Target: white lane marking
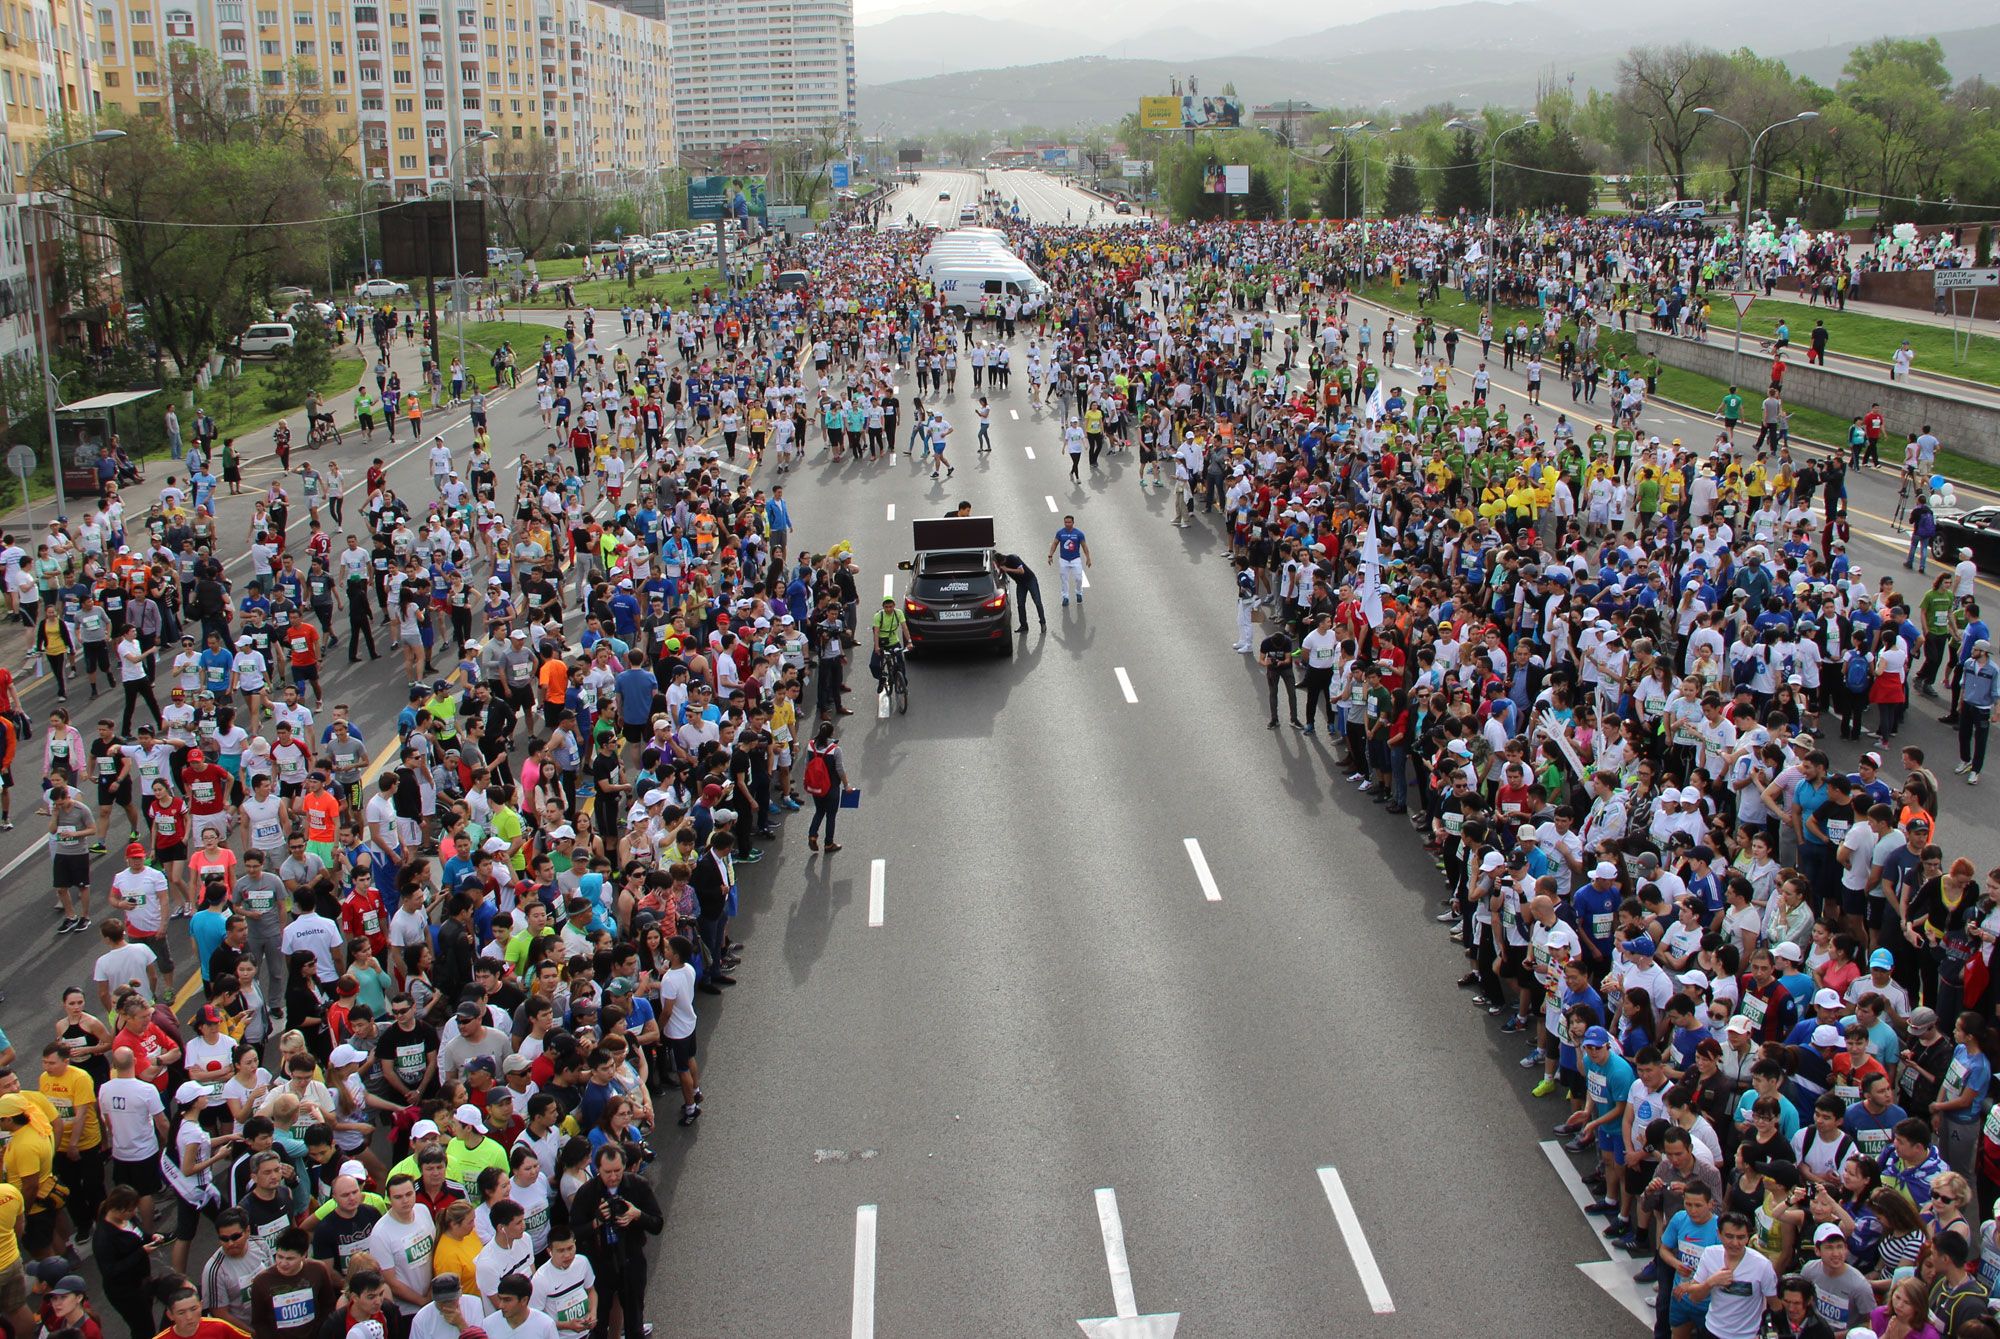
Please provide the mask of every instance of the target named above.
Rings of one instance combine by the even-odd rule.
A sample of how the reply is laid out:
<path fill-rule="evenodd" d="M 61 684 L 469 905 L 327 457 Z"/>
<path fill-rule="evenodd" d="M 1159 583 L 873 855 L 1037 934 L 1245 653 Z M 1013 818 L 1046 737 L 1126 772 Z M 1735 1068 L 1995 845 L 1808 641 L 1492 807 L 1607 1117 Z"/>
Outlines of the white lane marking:
<path fill-rule="evenodd" d="M 1036 458 L 1034 450 L 1031 446 L 1024 448 L 1026 455 L 1029 460 L 1033 460 Z"/>
<path fill-rule="evenodd" d="M 856 1216 L 851 1316 L 851 1339 L 873 1339 L 875 1332 L 874 1319 L 878 1205 L 864 1205 L 858 1207 Z"/>
<path fill-rule="evenodd" d="M 1218 902 L 1222 899 L 1219 888 L 1197 839 L 1191 837 L 1184 839 L 1184 845 L 1206 900 L 1212 902 Z"/>
<path fill-rule="evenodd" d="M 1096 1204 L 1107 1267 L 1114 1298 L 1114 1309 L 1117 1317 L 1127 1319 L 1137 1318 L 1138 1312 L 1115 1190 L 1107 1187 L 1095 1190 Z"/>
<path fill-rule="evenodd" d="M 892 522 L 896 519 L 896 507 L 894 503 L 888 503 L 886 509 L 886 520 Z"/>
<path fill-rule="evenodd" d="M 11 877 L 15 872 L 33 858 L 50 850 L 49 843 L 45 840 L 29 847 L 7 864 L 4 868 L 0 868 L 0 881 Z"/>
<path fill-rule="evenodd" d="M 1580 1175 L 1558 1141 L 1545 1139 L 1539 1145 L 1581 1213 L 1593 1200 Z M 1600 1237 L 1599 1242 L 1607 1259 L 1616 1260 L 1621 1258 L 1611 1246 Z"/>
<path fill-rule="evenodd" d="M 892 598 L 893 594 L 894 574 L 885 572 L 883 575 L 883 598 Z"/>
<path fill-rule="evenodd" d="M 886 859 L 873 859 L 870 866 L 869 902 L 868 907 L 868 924 L 872 929 L 883 926 L 886 876 Z"/>
<path fill-rule="evenodd" d="M 1051 513 L 1058 512 L 1059 508 L 1055 500 L 1052 495 L 1045 495 L 1045 500 Z"/>
<path fill-rule="evenodd" d="M 1018 421 L 1019 417 L 1018 409 L 1009 409 L 1011 420 Z"/>
<path fill-rule="evenodd" d="M 1395 1310 L 1393 1300 L 1337 1170 L 1330 1166 L 1318 1168 L 1318 1174 L 1350 1255 L 1375 1314 L 1392 1314 Z"/>
<path fill-rule="evenodd" d="M 1138 699 L 1130 678 L 1125 668 L 1121 666 L 1114 668 L 1114 673 L 1127 703 L 1136 704 Z"/>

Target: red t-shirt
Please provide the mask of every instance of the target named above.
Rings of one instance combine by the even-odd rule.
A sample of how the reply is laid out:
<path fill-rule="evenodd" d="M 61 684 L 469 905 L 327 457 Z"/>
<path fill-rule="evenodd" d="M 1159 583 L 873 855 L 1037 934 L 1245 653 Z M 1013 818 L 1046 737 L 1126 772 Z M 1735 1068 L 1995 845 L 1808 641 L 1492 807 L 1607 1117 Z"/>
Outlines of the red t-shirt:
<path fill-rule="evenodd" d="M 317 629 L 302 621 L 291 624 L 286 633 L 286 641 L 290 651 L 290 663 L 295 667 L 306 668 L 317 664 L 320 634 Z"/>
<path fill-rule="evenodd" d="M 169 1070 L 158 1063 L 158 1057 L 169 1049 L 176 1049 L 171 1038 L 155 1024 L 149 1023 L 143 1033 L 135 1035 L 123 1027 L 115 1034 L 112 1043 L 113 1049 L 130 1048 L 138 1061 L 135 1071 L 137 1076 L 145 1078 L 164 1093 L 169 1082 Z M 146 1072 L 150 1066 L 157 1071 L 149 1076 Z"/>
<path fill-rule="evenodd" d="M 227 770 L 212 762 L 208 762 L 199 767 L 189 766 L 183 769 L 182 776 L 183 789 L 189 798 L 189 805 L 194 814 L 209 815 L 222 813 L 226 807 L 231 778 Z M 183 829 L 180 840 L 186 840 L 186 833 Z"/>
<path fill-rule="evenodd" d="M 366 938 L 377 953 L 385 952 L 388 945 L 386 930 L 388 916 L 379 892 L 371 885 L 356 888 L 342 904 L 341 913 L 342 924 L 351 938 Z"/>

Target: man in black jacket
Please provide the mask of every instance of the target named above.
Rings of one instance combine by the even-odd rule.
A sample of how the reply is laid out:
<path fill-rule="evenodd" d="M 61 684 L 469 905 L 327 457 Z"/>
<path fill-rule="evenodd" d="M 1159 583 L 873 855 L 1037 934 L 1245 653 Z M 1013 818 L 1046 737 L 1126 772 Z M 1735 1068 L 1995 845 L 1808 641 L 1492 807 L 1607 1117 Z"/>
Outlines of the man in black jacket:
<path fill-rule="evenodd" d="M 646 1237 L 662 1232 L 663 1216 L 651 1187 L 639 1176 L 628 1174 L 625 1150 L 619 1144 L 607 1143 L 595 1155 L 596 1175 L 576 1190 L 570 1213 L 579 1248 L 592 1265 L 601 1297 L 616 1302 L 622 1317 L 623 1339 L 645 1339 L 644 1303 L 647 1277 Z M 611 1306 L 600 1308 L 600 1319 L 590 1339 L 610 1339 Z"/>
<path fill-rule="evenodd" d="M 698 929 L 704 948 L 705 976 L 698 988 L 708 994 L 720 994 L 722 986 L 735 984 L 735 979 L 726 973 L 727 909 L 728 892 L 733 881 L 732 862 L 735 840 L 728 831 L 715 831 L 710 837 L 709 848 L 698 861 L 689 880 L 698 900 Z"/>

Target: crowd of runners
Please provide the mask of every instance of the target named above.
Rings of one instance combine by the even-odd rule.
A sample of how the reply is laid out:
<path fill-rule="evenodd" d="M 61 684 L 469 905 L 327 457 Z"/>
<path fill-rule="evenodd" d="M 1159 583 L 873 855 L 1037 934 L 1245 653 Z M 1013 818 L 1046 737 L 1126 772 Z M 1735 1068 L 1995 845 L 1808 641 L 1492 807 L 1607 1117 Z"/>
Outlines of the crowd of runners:
<path fill-rule="evenodd" d="M 702 1118 L 697 998 L 735 986 L 738 883 L 791 812 L 813 805 L 810 849 L 837 853 L 848 660 L 867 641 L 852 554 L 803 550 L 785 493 L 819 462 L 921 449 L 948 472 L 946 406 L 977 399 L 980 449 L 998 396 L 1055 406 L 1072 475 L 1133 452 L 1139 488 L 1172 491 L 1174 524 L 1217 526 L 1243 653 L 1264 668 L 1272 728 L 1326 733 L 1326 765 L 1409 824 L 1438 868 L 1436 915 L 1469 958 L 1462 986 L 1506 1035 L 1655 1298 L 1661 1331 L 1750 1339 L 1764 1315 L 1902 1335 L 1974 1336 L 2000 1261 L 1988 1204 L 2000 1185 L 2000 1118 L 1987 1122 L 1986 993 L 2000 883 L 1938 845 L 1941 788 L 1977 782 L 1999 680 L 1971 566 L 1869 581 L 1846 555 L 1845 459 L 1818 459 L 1723 415 L 1714 441 L 1689 445 L 1648 432 L 1649 368 L 1617 355 L 1604 333 L 1713 287 L 1734 260 L 1702 233 L 1535 220 L 1494 234 L 1420 224 L 1244 226 L 1007 227 L 1048 291 L 951 311 L 920 276 L 922 236 L 829 225 L 799 256 L 812 282 L 580 320 L 519 359 L 546 445 L 501 461 L 478 402 L 469 447 L 429 446 L 430 497 L 398 496 L 378 460 L 353 501 L 294 469 L 246 503 L 222 498 L 200 459 L 142 515 L 117 500 L 11 555 L 15 591 L 51 668 L 124 685 L 122 721 L 56 712 L 37 725 L 44 789 L 7 813 L 47 826 L 61 933 L 102 937 L 97 973 L 0 1076 L 5 1152 L 0 1304 L 18 1334 L 115 1309 L 133 1334 L 336 1336 L 643 1332 L 647 1238 L 671 1227 L 644 1181 L 654 1141 Z M 321 686 L 319 666 L 387 642 L 411 683 L 394 738 L 368 738 Z M 1347 292 L 1364 278 L 1477 291 L 1496 258 L 1501 330 L 1365 312 Z M 1910 704 L 1931 699 L 1960 729 L 1961 757 L 1931 760 L 1899 737 Z M 1913 425 L 1880 425 L 1882 459 L 1928 471 L 1940 443 Z M 249 575 L 227 575 L 219 510 L 248 513 Z M 286 542 L 292 486 L 309 511 L 298 549 Z M 75 1245 L 89 1240 L 101 1286 L 82 1285 Z"/>

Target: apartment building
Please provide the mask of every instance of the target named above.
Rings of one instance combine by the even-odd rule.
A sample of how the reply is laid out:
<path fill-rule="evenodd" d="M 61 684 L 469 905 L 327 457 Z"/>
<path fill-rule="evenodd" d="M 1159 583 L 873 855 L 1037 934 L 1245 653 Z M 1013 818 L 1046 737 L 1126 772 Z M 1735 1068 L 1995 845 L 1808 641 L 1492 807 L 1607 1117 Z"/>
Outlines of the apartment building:
<path fill-rule="evenodd" d="M 49 197 L 30 194 L 28 176 L 49 144 L 52 126 L 67 118 L 81 118 L 94 110 L 91 52 L 85 23 L 89 7 L 79 0 L 0 0 L 0 359 L 11 360 L 32 354 L 36 347 L 30 264 L 41 270 L 51 340 L 61 340 L 62 306 L 50 282 L 58 267 L 63 218 Z"/>
<path fill-rule="evenodd" d="M 675 133 L 684 164 L 699 167 L 723 149 L 746 141 L 811 137 L 834 125 L 853 129 L 856 97 L 852 0 L 667 0 L 667 21 L 674 37 L 671 61 Z"/>
<path fill-rule="evenodd" d="M 350 154 L 367 189 L 400 198 L 428 194 L 449 182 L 453 147 L 488 129 L 501 141 L 464 154 L 469 176 L 501 155 L 526 154 L 538 138 L 553 144 L 556 166 L 608 186 L 674 158 L 667 25 L 596 0 L 79 0 L 92 5 L 102 99 L 137 115 L 172 115 L 171 54 L 178 43 L 217 53 L 226 71 L 256 96 L 267 89 L 314 98 L 329 134 L 353 146 Z"/>

